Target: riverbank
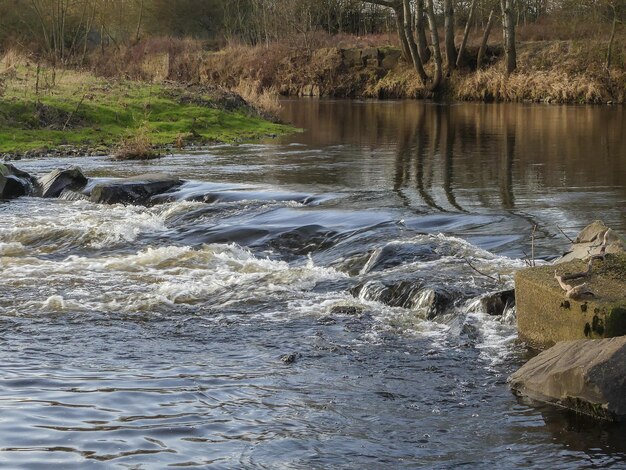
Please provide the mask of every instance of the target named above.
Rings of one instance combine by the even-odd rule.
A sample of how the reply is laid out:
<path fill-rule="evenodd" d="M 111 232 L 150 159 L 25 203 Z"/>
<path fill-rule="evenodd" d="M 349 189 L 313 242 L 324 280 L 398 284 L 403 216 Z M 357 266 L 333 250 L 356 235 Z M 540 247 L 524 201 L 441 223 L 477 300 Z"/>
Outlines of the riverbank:
<path fill-rule="evenodd" d="M 539 102 L 579 104 L 624 103 L 626 87 L 626 76 L 623 51 L 626 45 L 626 40 L 622 38 L 614 44 L 613 67 L 608 71 L 605 66 L 607 41 L 592 40 L 538 41 L 521 42 L 518 46 L 518 70 L 508 78 L 504 72 L 501 46 L 489 46 L 487 53 L 487 63 L 482 70 L 476 70 L 477 47 L 469 46 L 461 68 L 450 76 L 440 93 L 436 97 L 420 81 L 414 70 L 402 59 L 400 50 L 392 46 L 384 46 L 346 49 L 330 47 L 316 49 L 309 55 L 278 46 L 263 48 L 237 47 L 206 55 L 199 67 L 198 80 L 224 86 L 233 86 L 242 81 L 253 81 L 266 88 L 272 88 L 285 95 L 363 98 L 436 98 L 458 101 L 505 102 Z M 432 61 L 425 67 L 432 77 Z"/>
<path fill-rule="evenodd" d="M 341 98 L 418 99 L 431 98 L 455 101 L 504 102 L 542 102 L 566 104 L 589 104 L 624 103 L 626 90 L 626 37 L 620 32 L 614 39 L 610 70 L 606 68 L 608 40 L 600 36 L 558 39 L 520 40 L 517 45 L 518 70 L 508 77 L 504 72 L 503 51 L 499 41 L 495 39 L 488 45 L 482 69 L 476 70 L 479 37 L 471 37 L 459 69 L 450 76 L 436 96 L 422 84 L 413 68 L 406 63 L 392 37 L 358 38 L 325 37 L 306 47 L 286 41 L 279 41 L 257 46 L 230 46 L 218 51 L 206 51 L 200 42 L 187 41 L 183 43 L 148 40 L 121 53 L 112 53 L 108 56 L 91 56 L 90 68 L 97 74 L 114 77 L 122 75 L 149 81 L 171 80 L 189 83 L 216 85 L 230 89 L 239 87 L 286 96 L 315 96 Z M 432 60 L 425 66 L 431 77 L 434 65 Z"/>
<path fill-rule="evenodd" d="M 144 81 L 100 78 L 85 72 L 39 66 L 24 60 L 4 64 L 4 94 L 0 99 L 0 156 L 10 159 L 22 156 L 42 156 L 58 154 L 110 154 L 128 146 L 140 145 L 152 149 L 159 149 L 220 142 L 228 143 L 284 134 L 293 131 L 291 127 L 279 123 L 262 109 L 251 104 L 237 94 L 209 85 L 184 85 L 171 82 L 151 83 Z"/>

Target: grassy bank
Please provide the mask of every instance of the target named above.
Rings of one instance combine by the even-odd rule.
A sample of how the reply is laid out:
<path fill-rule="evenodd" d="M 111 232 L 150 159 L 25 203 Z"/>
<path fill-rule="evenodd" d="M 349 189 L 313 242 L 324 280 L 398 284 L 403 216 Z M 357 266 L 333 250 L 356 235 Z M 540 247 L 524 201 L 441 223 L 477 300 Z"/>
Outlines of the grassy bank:
<path fill-rule="evenodd" d="M 291 132 L 291 127 L 269 121 L 263 110 L 249 104 L 236 94 L 211 86 L 184 86 L 165 82 L 156 84 L 139 81 L 103 79 L 88 73 L 39 67 L 24 60 L 9 61 L 5 59 L 1 68 L 4 85 L 3 95 L 0 99 L 0 153 L 18 155 L 28 152 L 44 154 L 67 145 L 75 153 L 110 153 L 116 149 L 138 142 L 153 147 L 160 147 L 172 145 L 183 146 L 193 143 L 230 142 L 254 139 Z"/>

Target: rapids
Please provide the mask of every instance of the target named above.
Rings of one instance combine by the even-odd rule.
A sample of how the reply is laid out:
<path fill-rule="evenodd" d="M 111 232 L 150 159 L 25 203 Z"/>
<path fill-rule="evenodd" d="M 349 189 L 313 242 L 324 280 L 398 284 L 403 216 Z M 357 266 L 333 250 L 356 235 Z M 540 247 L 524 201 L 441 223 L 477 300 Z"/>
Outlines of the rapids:
<path fill-rule="evenodd" d="M 165 171 L 187 181 L 150 207 L 95 204 L 82 200 L 22 198 L 0 203 L 0 468 L 161 468 L 165 467 L 236 468 L 605 468 L 626 466 L 626 429 L 590 422 L 565 412 L 518 401 L 507 388 L 506 377 L 532 353 L 517 342 L 514 307 L 495 317 L 484 312 L 482 297 L 513 287 L 512 274 L 524 266 L 535 224 L 537 262 L 549 262 L 568 244 L 560 229 L 571 235 L 597 217 L 619 231 L 626 232 L 626 131 L 621 109 L 578 107 L 440 105 L 411 102 L 368 102 L 292 100 L 284 102 L 285 118 L 306 129 L 303 133 L 258 144 L 217 145 L 148 162 L 113 162 L 102 157 L 15 161 L 17 167 L 38 176 L 71 162 L 95 180 Z M 280 359 L 294 353 L 292 364 Z"/>

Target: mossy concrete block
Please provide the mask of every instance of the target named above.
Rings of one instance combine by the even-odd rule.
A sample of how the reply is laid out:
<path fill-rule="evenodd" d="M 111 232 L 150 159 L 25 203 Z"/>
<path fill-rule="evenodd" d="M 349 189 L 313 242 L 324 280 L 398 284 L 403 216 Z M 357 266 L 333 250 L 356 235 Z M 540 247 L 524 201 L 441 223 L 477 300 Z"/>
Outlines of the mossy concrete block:
<path fill-rule="evenodd" d="M 575 285 L 585 282 L 596 296 L 587 300 L 575 300 L 566 298 L 565 293 L 553 276 L 556 268 L 559 275 L 585 271 L 586 263 L 580 260 L 569 262 L 563 264 L 531 268 L 519 271 L 515 277 L 518 330 L 520 339 L 539 349 L 547 348 L 560 341 L 583 339 L 609 338 L 626 334 L 626 254 L 607 255 L 605 261 L 594 261 L 592 275 L 586 279 L 567 281 Z"/>

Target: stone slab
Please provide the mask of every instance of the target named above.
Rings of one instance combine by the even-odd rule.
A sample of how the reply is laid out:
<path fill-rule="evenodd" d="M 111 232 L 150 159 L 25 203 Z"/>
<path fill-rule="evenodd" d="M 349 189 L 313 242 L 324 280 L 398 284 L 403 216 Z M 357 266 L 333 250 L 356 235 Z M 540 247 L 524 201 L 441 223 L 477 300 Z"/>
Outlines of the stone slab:
<path fill-rule="evenodd" d="M 598 418 L 614 421 L 623 421 L 626 416 L 626 337 L 621 337 L 598 340 L 582 340 L 562 342 L 533 358 L 508 378 L 512 389 L 517 395 L 556 405 Z"/>

